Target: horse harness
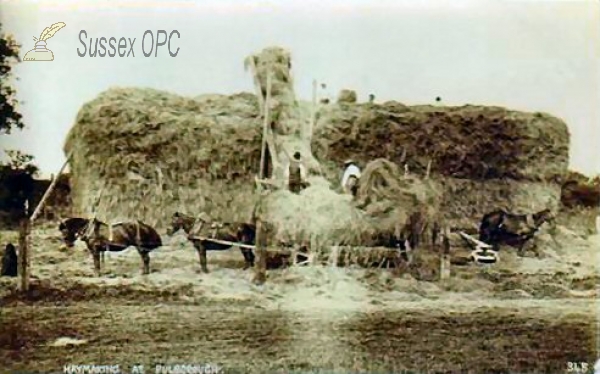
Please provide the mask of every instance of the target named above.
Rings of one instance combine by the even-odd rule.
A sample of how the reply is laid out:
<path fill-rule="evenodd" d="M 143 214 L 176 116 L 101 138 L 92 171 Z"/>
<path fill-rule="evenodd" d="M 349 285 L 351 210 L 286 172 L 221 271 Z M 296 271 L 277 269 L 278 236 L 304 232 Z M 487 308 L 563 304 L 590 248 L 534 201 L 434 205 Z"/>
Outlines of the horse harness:
<path fill-rule="evenodd" d="M 539 230 L 540 226 L 536 224 L 534 217 L 534 214 L 527 214 L 525 217 L 525 221 L 527 228 L 529 231 L 525 233 L 514 233 L 523 239 L 529 239 L 534 236 L 535 233 Z M 498 225 L 498 229 L 502 229 L 505 227 L 504 223 L 504 219 L 506 215 L 503 215 L 501 221 Z"/>
<path fill-rule="evenodd" d="M 105 251 L 109 251 L 109 247 L 113 241 L 113 227 L 124 223 L 122 222 L 116 222 L 118 223 L 106 224 L 108 231 L 108 236 L 106 241 L 103 246 Z M 89 220 L 83 231 L 84 231 L 83 235 L 79 236 L 83 239 L 88 238 L 95 232 L 95 228 L 93 224 L 93 220 Z M 136 235 L 134 244 L 139 247 L 141 244 L 141 238 L 140 221 L 136 219 L 135 223 Z"/>

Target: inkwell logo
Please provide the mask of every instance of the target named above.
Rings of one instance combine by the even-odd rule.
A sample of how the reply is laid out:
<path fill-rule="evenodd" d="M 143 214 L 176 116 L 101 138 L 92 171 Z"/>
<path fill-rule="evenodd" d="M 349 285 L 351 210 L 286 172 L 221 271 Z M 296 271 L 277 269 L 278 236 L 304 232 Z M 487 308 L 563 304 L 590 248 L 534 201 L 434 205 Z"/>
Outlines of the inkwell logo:
<path fill-rule="evenodd" d="M 58 31 L 66 25 L 64 22 L 57 22 L 50 26 L 45 28 L 41 34 L 39 38 L 33 38 L 35 42 L 35 48 L 27 52 L 23 59 L 25 61 L 53 61 L 54 57 L 53 52 L 46 47 L 47 43 L 46 41 L 52 37 Z"/>

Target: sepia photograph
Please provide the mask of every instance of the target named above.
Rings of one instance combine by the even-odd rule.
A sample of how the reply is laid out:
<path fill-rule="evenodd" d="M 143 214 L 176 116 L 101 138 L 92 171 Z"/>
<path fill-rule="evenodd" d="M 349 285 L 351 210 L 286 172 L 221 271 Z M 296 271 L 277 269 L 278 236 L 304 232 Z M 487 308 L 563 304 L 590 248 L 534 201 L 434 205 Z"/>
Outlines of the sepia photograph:
<path fill-rule="evenodd" d="M 0 1 L 0 374 L 264 374 L 273 373 L 600 374 L 600 2 L 591 0 L 237 0 L 42 0 Z"/>

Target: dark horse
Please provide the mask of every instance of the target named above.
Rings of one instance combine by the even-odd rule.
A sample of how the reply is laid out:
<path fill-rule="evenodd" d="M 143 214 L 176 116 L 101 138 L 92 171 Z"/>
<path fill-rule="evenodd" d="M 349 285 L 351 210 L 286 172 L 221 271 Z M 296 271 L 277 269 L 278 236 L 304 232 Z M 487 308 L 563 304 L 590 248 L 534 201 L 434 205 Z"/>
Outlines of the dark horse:
<path fill-rule="evenodd" d="M 72 248 L 74 244 L 78 239 L 79 233 L 86 227 L 88 223 L 88 219 L 77 217 L 73 217 L 61 221 L 59 225 L 59 231 L 62 233 L 63 241 L 67 248 Z M 101 252 L 101 262 L 104 263 L 105 257 L 105 252 Z"/>
<path fill-rule="evenodd" d="M 510 214 L 503 210 L 497 210 L 486 214 L 482 219 L 479 230 L 479 240 L 493 246 L 494 250 L 498 251 L 500 244 L 505 244 L 517 248 L 520 256 L 523 254 L 523 249 L 525 245 L 537 232 L 544 223 L 553 221 L 554 217 L 552 213 L 548 208 L 533 214 L 521 215 Z"/>
<path fill-rule="evenodd" d="M 234 246 L 230 244 L 223 244 L 196 238 L 199 235 L 229 242 L 235 242 L 254 246 L 256 233 L 256 226 L 248 223 L 213 223 L 207 215 L 203 214 L 196 218 L 177 212 L 176 211 L 172 217 L 171 227 L 167 231 L 167 235 L 171 236 L 181 229 L 183 229 L 198 252 L 201 268 L 204 273 L 208 273 L 206 252 L 211 251 L 228 250 Z M 239 247 L 244 257 L 245 263 L 244 270 L 254 266 L 255 256 L 252 249 Z"/>
<path fill-rule="evenodd" d="M 76 239 L 80 239 L 85 242 L 93 257 L 95 270 L 97 277 L 100 273 L 100 254 L 107 251 L 114 252 L 119 252 L 124 250 L 131 246 L 135 246 L 142 259 L 143 265 L 142 274 L 150 274 L 149 266 L 150 260 L 149 253 L 163 244 L 160 236 L 154 228 L 140 221 L 123 222 L 109 225 L 96 219 L 90 220 L 82 218 L 71 218 L 61 222 L 58 229 L 62 232 L 64 241 L 68 247 L 72 247 Z"/>

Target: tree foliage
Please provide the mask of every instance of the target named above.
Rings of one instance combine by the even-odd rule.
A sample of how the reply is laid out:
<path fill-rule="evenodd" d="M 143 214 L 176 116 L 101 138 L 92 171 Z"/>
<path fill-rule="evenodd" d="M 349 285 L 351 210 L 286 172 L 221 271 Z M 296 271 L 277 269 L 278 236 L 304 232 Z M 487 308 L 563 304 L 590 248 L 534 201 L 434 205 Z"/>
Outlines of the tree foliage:
<path fill-rule="evenodd" d="M 32 197 L 34 189 L 34 176 L 39 169 L 33 163 L 33 157 L 25 154 L 19 151 L 7 150 L 6 153 L 9 157 L 8 161 L 0 163 L 0 210 L 10 213 L 14 217 L 18 216 L 24 212 L 25 201 L 29 204 L 31 210 Z"/>
<path fill-rule="evenodd" d="M 5 35 L 2 30 L 2 26 L 0 23 L 0 134 L 9 134 L 13 128 L 21 129 L 25 126 L 22 121 L 22 116 L 17 110 L 18 101 L 15 97 L 15 90 L 10 82 L 12 69 L 15 64 L 20 61 L 19 54 L 20 47 L 11 35 Z"/>

